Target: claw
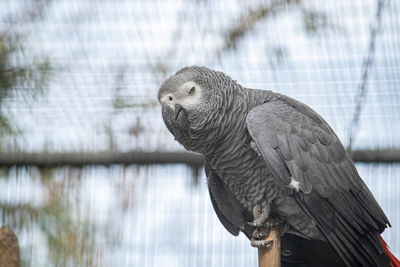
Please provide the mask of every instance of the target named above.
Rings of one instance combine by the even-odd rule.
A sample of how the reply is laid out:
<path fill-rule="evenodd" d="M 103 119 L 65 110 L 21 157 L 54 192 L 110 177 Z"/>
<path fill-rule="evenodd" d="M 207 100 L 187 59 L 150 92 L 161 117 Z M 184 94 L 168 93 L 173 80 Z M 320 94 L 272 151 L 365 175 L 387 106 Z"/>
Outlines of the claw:
<path fill-rule="evenodd" d="M 273 244 L 273 240 L 251 240 L 251 246 L 259 248 L 262 247 L 268 247 L 272 245 Z"/>
<path fill-rule="evenodd" d="M 259 240 L 269 235 L 270 229 L 265 227 L 259 227 L 261 228 L 257 228 L 253 231 L 252 235 L 252 239 Z"/>
<path fill-rule="evenodd" d="M 253 221 L 251 222 L 247 222 L 248 225 L 255 227 L 260 227 Z"/>

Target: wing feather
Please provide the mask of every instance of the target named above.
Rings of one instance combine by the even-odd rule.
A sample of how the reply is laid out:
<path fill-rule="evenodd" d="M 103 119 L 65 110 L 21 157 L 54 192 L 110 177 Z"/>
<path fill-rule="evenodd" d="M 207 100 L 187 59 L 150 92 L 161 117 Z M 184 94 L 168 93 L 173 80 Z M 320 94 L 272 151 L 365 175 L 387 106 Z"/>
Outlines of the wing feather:
<path fill-rule="evenodd" d="M 237 236 L 240 230 L 244 230 L 244 233 L 250 238 L 252 231 L 251 227 L 245 223 L 254 219 L 252 217 L 234 196 L 227 187 L 224 183 L 214 171 L 207 164 L 205 169 L 207 178 L 207 182 L 211 201 L 214 209 L 220 221 L 223 225 L 232 235 Z"/>
<path fill-rule="evenodd" d="M 350 157 L 346 152 L 339 139 L 325 121 L 316 113 L 306 105 L 284 96 L 277 95 L 277 99 L 258 106 L 252 109 L 247 116 L 247 128 L 252 138 L 256 144 L 267 166 L 278 180 L 288 185 L 292 177 L 300 183 L 300 191 L 292 193 L 300 207 L 317 222 L 318 227 L 338 253 L 348 265 L 355 266 L 359 265 L 366 266 L 385 266 L 387 259 L 379 242 L 379 235 L 389 223 L 385 215 L 358 174 Z"/>

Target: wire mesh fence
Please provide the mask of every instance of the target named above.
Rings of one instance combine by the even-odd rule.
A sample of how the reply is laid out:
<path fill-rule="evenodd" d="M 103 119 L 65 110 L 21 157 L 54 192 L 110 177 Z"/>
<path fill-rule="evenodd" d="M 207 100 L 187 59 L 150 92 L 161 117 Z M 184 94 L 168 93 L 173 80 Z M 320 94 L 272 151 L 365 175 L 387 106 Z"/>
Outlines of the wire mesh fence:
<path fill-rule="evenodd" d="M 205 65 L 225 72 L 246 87 L 269 89 L 288 95 L 308 104 L 326 119 L 346 146 L 351 143 L 353 149 L 400 149 L 400 24 L 398 18 L 400 4 L 396 1 L 357 0 L 328 2 L 305 0 L 249 1 L 230 0 L 226 1 L 173 1 L 153 0 L 147 1 L 25 0 L 5 1 L 0 2 L 0 133 L 2 154 L 25 152 L 48 153 L 119 152 L 142 151 L 183 151 L 164 126 L 156 97 L 160 82 L 180 68 L 189 65 Z M 108 266 L 112 263 L 125 266 L 256 266 L 256 254 L 244 237 L 234 238 L 225 231 L 213 213 L 203 177 L 187 166 L 119 166 L 99 167 L 88 165 L 81 168 L 62 167 L 54 169 L 32 167 L 8 167 L 3 169 L 0 181 L 0 223 L 11 225 L 20 239 L 22 259 L 27 266 Z M 385 211 L 394 227 L 386 232 L 385 237 L 395 253 L 400 254 L 399 231 L 399 163 L 385 164 L 357 164 L 358 169 Z"/>
<path fill-rule="evenodd" d="M 203 174 L 196 185 L 191 171 L 184 166 L 158 166 L 149 167 L 128 166 L 98 167 L 89 166 L 82 169 L 58 168 L 48 172 L 39 171 L 34 168 L 12 168 L 7 175 L 2 175 L 0 179 L 2 222 L 15 228 L 19 238 L 24 262 L 26 266 L 218 266 L 257 266 L 257 251 L 249 245 L 247 238 L 241 234 L 237 237 L 230 235 L 218 220 L 211 205 Z M 400 164 L 357 164 L 359 171 L 383 209 L 388 215 L 393 227 L 386 230 L 383 236 L 397 256 L 400 250 L 400 232 L 397 227 L 400 222 L 399 189 L 400 191 Z"/>
<path fill-rule="evenodd" d="M 55 1 L 47 3 L 39 21 L 11 25 L 7 15 L 19 6 L 24 6 L 24 1 L 3 2 L 3 27 L 25 35 L 18 44 L 23 49 L 13 53 L 9 63 L 17 66 L 49 61 L 50 67 L 41 71 L 48 73 L 45 84 L 40 84 L 44 92 L 34 96 L 28 95 L 29 85 L 30 80 L 15 85 L 2 105 L 2 112 L 22 134 L 10 137 L 4 146 L 12 150 L 37 151 L 94 151 L 112 148 L 120 150 L 140 149 L 145 150 L 179 149 L 162 125 L 156 94 L 161 81 L 181 67 L 194 64 L 204 65 L 224 71 L 245 86 L 273 90 L 289 95 L 307 103 L 326 118 L 346 145 L 364 71 L 363 61 L 368 58 L 372 26 L 376 24 L 377 1 L 323 3 L 308 1 L 241 2 L 242 1 L 135 1 L 100 1 L 96 3 L 89 1 Z M 397 17 L 398 3 L 384 2 L 380 26 L 376 36 L 373 59 L 366 82 L 367 95 L 363 103 L 360 121 L 353 146 L 375 148 L 396 147 L 398 143 L 399 58 L 399 39 Z M 273 9 L 262 16 L 252 14 L 263 7 Z M 253 18 L 254 23 L 247 22 Z"/>

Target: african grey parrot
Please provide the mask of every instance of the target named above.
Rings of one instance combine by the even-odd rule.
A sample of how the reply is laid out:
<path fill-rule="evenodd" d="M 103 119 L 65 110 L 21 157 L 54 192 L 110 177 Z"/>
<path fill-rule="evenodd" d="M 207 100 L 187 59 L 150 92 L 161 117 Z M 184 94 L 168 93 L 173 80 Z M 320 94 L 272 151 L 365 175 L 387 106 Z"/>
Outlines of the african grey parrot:
<path fill-rule="evenodd" d="M 282 242 L 282 266 L 391 266 L 396 261 L 379 235 L 390 224 L 384 213 L 359 175 L 349 155 L 329 125 L 311 108 L 289 97 L 270 91 L 245 88 L 223 73 L 203 67 L 194 66 L 181 69 L 162 84 L 158 93 L 158 99 L 162 107 L 162 117 L 167 127 L 177 140 L 188 150 L 200 153 L 204 156 L 207 181 L 211 201 L 218 217 L 224 226 L 232 234 L 237 236 L 241 230 L 251 241 L 253 246 L 265 245 L 260 239 L 272 227 L 279 229 Z"/>

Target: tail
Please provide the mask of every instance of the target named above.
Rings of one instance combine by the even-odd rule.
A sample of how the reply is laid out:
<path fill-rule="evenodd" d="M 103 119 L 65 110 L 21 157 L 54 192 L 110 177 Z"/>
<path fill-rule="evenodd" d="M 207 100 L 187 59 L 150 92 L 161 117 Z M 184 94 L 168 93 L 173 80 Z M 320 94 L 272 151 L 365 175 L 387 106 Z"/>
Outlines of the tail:
<path fill-rule="evenodd" d="M 382 237 L 380 237 L 380 240 L 383 248 L 386 253 L 389 257 L 391 261 L 391 267 L 400 267 L 400 262 L 390 251 L 388 246 L 385 241 L 384 241 Z"/>

